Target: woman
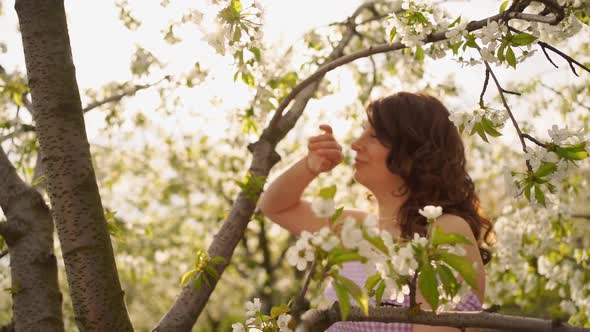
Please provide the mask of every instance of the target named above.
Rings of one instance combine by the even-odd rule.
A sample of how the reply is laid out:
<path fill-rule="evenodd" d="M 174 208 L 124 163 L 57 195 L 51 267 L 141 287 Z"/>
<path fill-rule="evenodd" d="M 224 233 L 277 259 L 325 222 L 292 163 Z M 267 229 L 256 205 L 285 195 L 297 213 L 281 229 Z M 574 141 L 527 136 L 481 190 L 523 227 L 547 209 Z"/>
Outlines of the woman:
<path fill-rule="evenodd" d="M 378 204 L 378 218 L 380 227 L 390 232 L 394 238 L 412 239 L 414 232 L 426 236 L 426 219 L 417 212 L 426 205 L 442 206 L 444 213 L 432 226 L 439 226 L 446 232 L 461 233 L 474 243 L 486 241 L 491 230 L 491 223 L 477 213 L 479 202 L 474 190 L 474 184 L 465 169 L 464 147 L 457 129 L 449 119 L 449 112 L 436 98 L 423 94 L 401 92 L 372 102 L 367 109 L 368 122 L 363 125 L 363 132 L 351 146 L 356 153 L 354 179 L 371 191 Z M 302 193 L 309 183 L 322 172 L 329 172 L 343 160 L 342 147 L 335 141 L 330 126 L 322 125 L 323 134 L 309 139 L 308 154 L 274 181 L 260 198 L 259 207 L 265 215 L 294 234 L 298 234 L 304 230 L 313 232 L 328 224 L 328 220 L 314 215 L 309 202 L 302 199 Z M 489 260 L 488 251 L 473 245 L 465 245 L 466 256 L 476 264 L 478 288 L 456 309 L 461 310 L 479 310 L 484 299 L 485 279 L 483 264 Z M 360 331 L 368 329 L 386 331 L 425 331 L 438 332 L 457 331 L 456 328 L 427 326 L 395 323 L 387 324 L 368 322 L 340 322 L 333 325 L 329 330 L 340 331 Z M 353 264 L 347 264 L 341 273 L 352 278 L 361 285 L 366 276 Z M 362 221 L 368 215 L 364 211 L 344 210 L 342 218 L 350 216 Z M 425 309 L 430 307 L 418 291 L 417 300 Z"/>

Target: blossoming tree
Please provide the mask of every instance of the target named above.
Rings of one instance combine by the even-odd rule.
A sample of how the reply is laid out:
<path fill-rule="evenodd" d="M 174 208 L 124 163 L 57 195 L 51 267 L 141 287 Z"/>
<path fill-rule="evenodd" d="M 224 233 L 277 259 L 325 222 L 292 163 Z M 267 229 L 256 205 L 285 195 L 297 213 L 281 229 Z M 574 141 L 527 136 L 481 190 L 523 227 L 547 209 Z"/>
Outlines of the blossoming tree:
<path fill-rule="evenodd" d="M 406 84 L 416 84 L 451 101 L 461 83 L 426 86 L 423 76 L 429 62 L 451 58 L 460 67 L 482 68 L 483 85 L 480 100 L 450 116 L 469 144 L 472 160 L 506 160 L 473 166 L 483 202 L 488 201 L 497 232 L 497 249 L 488 270 L 487 299 L 507 313 L 546 317 L 537 304 L 539 297 L 547 299 L 554 322 L 532 319 L 496 320 L 492 326 L 486 312 L 465 324 L 465 315 L 422 312 L 412 315 L 389 308 L 374 318 L 437 325 L 512 328 L 516 325 L 536 331 L 558 324 L 564 316 L 574 325 L 588 325 L 590 314 L 588 213 L 580 207 L 587 198 L 588 116 L 588 26 L 590 6 L 587 1 L 498 1 L 498 11 L 474 20 L 443 10 L 441 4 L 421 1 L 365 1 L 344 21 L 309 33 L 296 51 L 306 54 L 307 62 L 300 68 L 289 65 L 289 53 L 274 59 L 263 41 L 264 9 L 260 3 L 235 0 L 209 2 L 218 24 L 217 31 L 204 37 L 219 54 L 234 58 L 235 78 L 251 89 L 253 95 L 248 107 L 234 114 L 236 131 L 256 138 L 250 141 L 240 134 L 227 138 L 228 151 L 215 156 L 216 143 L 203 136 L 183 140 L 169 134 L 156 149 L 146 146 L 113 162 L 112 153 L 126 137 L 118 137 L 103 150 L 93 146 L 94 166 L 84 131 L 83 113 L 109 104 L 109 134 L 123 130 L 116 124 L 129 120 L 137 131 L 159 129 L 142 113 L 123 121 L 121 101 L 141 90 L 159 88 L 164 100 L 174 100 L 176 88 L 205 84 L 207 68 L 194 66 L 181 75 L 153 80 L 156 84 L 115 84 L 87 93 L 88 104 L 82 108 L 73 69 L 63 7 L 45 8 L 55 16 L 43 15 L 33 1 L 17 1 L 29 80 L 2 68 L 2 143 L 0 204 L 7 220 L 0 225 L 3 242 L 2 257 L 10 257 L 14 323 L 17 330 L 44 323 L 43 330 L 63 330 L 57 271 L 64 263 L 76 325 L 89 330 L 118 326 L 118 330 L 132 330 L 121 287 L 125 292 L 134 323 L 158 331 L 190 331 L 203 312 L 216 322 L 220 312 L 206 307 L 228 308 L 226 301 L 239 288 L 245 293 L 231 305 L 239 316 L 244 298 L 266 297 L 247 305 L 247 315 L 260 317 L 251 324 L 272 323 L 273 328 L 285 330 L 293 328 L 295 314 L 304 306 L 302 299 L 310 282 L 296 285 L 293 281 L 307 267 L 339 288 L 339 315 L 356 320 L 369 313 L 369 296 L 397 297 L 417 287 L 407 278 L 413 274 L 432 308 L 455 299 L 469 284 L 469 267 L 447 261 L 437 272 L 443 283 L 439 292 L 428 263 L 435 258 L 417 259 L 430 247 L 456 256 L 464 240 L 433 229 L 430 238 L 417 238 L 399 245 L 374 228 L 371 218 L 358 225 L 345 220 L 339 237 L 328 228 L 315 235 L 306 234 L 290 247 L 286 238 L 278 245 L 268 240 L 270 224 L 255 211 L 256 201 L 272 168 L 281 160 L 277 151 L 297 151 L 296 139 L 288 135 L 302 116 L 309 100 L 330 94 L 327 72 L 346 65 L 359 81 L 359 105 L 380 89 L 400 88 L 385 76 L 398 77 Z M 567 62 L 570 80 L 566 85 L 542 79 L 511 85 L 497 73 L 500 66 L 520 71 L 540 50 L 551 65 Z M 365 290 L 337 276 L 337 262 L 352 259 L 381 264 Z M 195 24 L 199 30 L 206 15 L 191 8 L 165 30 L 164 40 L 172 44 L 181 42 L 174 32 L 182 26 Z M 139 77 L 164 64 L 144 47 L 138 47 L 130 70 Z M 542 118 L 546 110 L 559 111 L 547 136 L 535 131 L 533 122 L 518 116 L 518 109 Z M 287 306 L 289 295 L 276 300 L 270 288 L 286 280 L 298 300 Z M 141 25 L 124 0 L 118 3 L 122 21 L 132 30 Z M 106 205 L 133 210 L 135 217 L 103 208 L 96 186 L 98 180 Z M 217 187 L 215 201 L 195 204 L 194 192 L 206 193 Z M 333 214 L 331 193 L 317 204 L 318 213 Z M 48 310 L 29 310 L 38 292 L 44 292 Z M 520 151 L 500 143 L 500 136 L 514 134 Z M 161 154 L 172 176 L 150 171 L 146 164 L 158 169 Z M 353 186 L 343 203 L 357 203 L 362 191 Z M 33 187 L 47 187 L 52 213 Z M 35 121 L 23 126 L 19 112 L 22 107 L 30 111 Z M 58 231 L 57 263 L 53 257 L 52 230 L 54 221 Z M 346 173 L 337 173 L 318 182 L 318 187 L 334 183 Z M 18 158 L 4 158 L 4 147 L 14 143 Z M 499 179 L 504 179 L 508 195 L 498 195 Z M 318 256 L 333 259 L 325 272 Z M 147 308 L 147 304 L 161 295 L 168 300 Z M 161 193 L 160 204 L 150 204 L 154 197 L 143 193 Z M 326 302 L 316 295 L 313 304 L 324 310 Z M 158 244 L 183 232 L 177 243 Z M 118 205 L 122 196 L 133 196 L 127 205 Z M 346 306 L 351 296 L 361 309 Z M 127 225 L 123 219 L 151 220 Z M 204 165 L 195 157 L 204 155 L 211 159 Z M 175 106 L 163 102 L 162 108 L 171 113 Z M 263 283 L 250 276 L 255 273 L 265 275 Z M 497 91 L 499 99 L 489 98 L 491 87 Z M 198 204 L 198 212 L 180 209 Z M 212 220 L 224 223 L 199 223 L 194 220 Z M 175 286 L 183 273 L 179 295 Z M 240 179 L 228 185 L 227 176 Z M 118 300 L 113 303 L 90 294 Z M 152 221 L 171 219 L 170 225 Z M 73 323 L 72 313 L 66 310 L 65 316 Z M 459 273 L 467 283 L 456 283 Z M 283 257 L 296 268 L 282 264 Z M 311 320 L 323 318 L 320 310 Z M 275 310 L 261 308 L 275 303 Z M 196 169 L 199 180 L 190 177 Z M 158 323 L 152 317 L 164 314 Z M 110 239 L 115 238 L 114 256 Z M 246 147 L 252 154 L 244 159 Z M 33 171 L 35 159 L 41 164 Z"/>

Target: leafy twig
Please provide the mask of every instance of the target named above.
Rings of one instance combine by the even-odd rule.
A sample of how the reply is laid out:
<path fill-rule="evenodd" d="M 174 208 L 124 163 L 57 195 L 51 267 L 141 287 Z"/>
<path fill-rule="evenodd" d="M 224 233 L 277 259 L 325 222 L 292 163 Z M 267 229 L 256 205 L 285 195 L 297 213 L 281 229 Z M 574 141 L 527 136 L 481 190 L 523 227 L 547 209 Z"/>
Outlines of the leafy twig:
<path fill-rule="evenodd" d="M 526 153 L 527 152 L 523 134 L 510 108 L 504 95 L 504 93 L 510 93 L 502 87 L 488 62 L 484 60 L 484 64 L 492 77 L 499 92 L 502 101 L 504 106 L 507 111 L 516 130 L 520 141 L 522 146 L 522 150 Z M 526 163 L 527 169 L 532 173 L 532 167 L 527 159 Z M 479 46 L 477 50 L 480 50 Z"/>
<path fill-rule="evenodd" d="M 315 272 L 317 262 L 315 259 L 312 264 L 304 284 L 298 295 L 295 299 L 293 303 L 292 312 L 297 321 L 299 317 L 303 310 L 303 307 L 305 296 L 312 278 Z"/>
<path fill-rule="evenodd" d="M 483 86 L 482 91 L 480 95 L 480 99 L 479 104 L 481 108 L 484 108 L 484 102 L 483 98 L 487 88 L 489 80 L 489 71 L 486 67 L 484 83 Z"/>

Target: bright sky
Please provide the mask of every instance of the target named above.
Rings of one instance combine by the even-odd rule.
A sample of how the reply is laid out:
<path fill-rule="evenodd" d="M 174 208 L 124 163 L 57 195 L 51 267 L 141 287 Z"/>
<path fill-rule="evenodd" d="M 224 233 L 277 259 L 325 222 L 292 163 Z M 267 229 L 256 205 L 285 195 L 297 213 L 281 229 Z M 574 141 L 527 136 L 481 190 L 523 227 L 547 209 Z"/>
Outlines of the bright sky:
<path fill-rule="evenodd" d="M 108 82 L 115 81 L 122 82 L 132 79 L 128 64 L 137 43 L 154 53 L 168 67 L 160 73 L 156 72 L 144 82 L 154 82 L 166 74 L 184 71 L 197 61 L 205 65 L 211 72 L 210 78 L 203 86 L 181 92 L 184 108 L 172 117 L 161 124 L 171 129 L 195 131 L 195 121 L 182 121 L 195 112 L 208 119 L 208 135 L 224 135 L 226 117 L 223 110 L 234 110 L 248 103 L 250 92 L 239 82 L 234 84 L 230 58 L 222 59 L 203 41 L 197 29 L 178 30 L 178 35 L 185 41 L 173 47 L 163 42 L 161 31 L 169 20 L 176 19 L 183 9 L 196 6 L 194 1 L 172 1 L 169 9 L 163 10 L 158 1 L 130 0 L 132 11 L 142 22 L 141 28 L 134 32 L 127 30 L 118 18 L 118 10 L 112 1 L 66 1 L 70 35 L 80 89 L 97 88 Z M 262 0 L 266 13 L 265 41 L 272 44 L 275 50 L 285 49 L 311 28 L 325 25 L 334 21 L 343 19 L 352 13 L 361 1 L 357 0 L 321 0 L 276 1 Z M 484 74 L 483 67 L 462 67 L 450 59 L 438 61 L 426 71 L 432 81 L 441 81 L 452 72 L 463 85 L 465 92 L 451 109 L 471 107 L 478 99 Z M 24 63 L 13 0 L 4 0 L 4 16 L 0 17 L 1 42 L 6 42 L 9 51 L 5 54 L 0 54 L 0 62 L 8 71 L 17 68 L 24 71 Z M 344 68 L 333 72 L 331 77 L 338 80 L 339 92 L 329 98 L 310 103 L 307 114 L 320 110 L 340 109 L 351 102 L 356 90 L 349 73 Z M 453 1 L 446 5 L 449 10 L 468 19 L 479 19 L 497 13 L 500 1 Z M 497 75 L 504 81 L 529 78 L 540 72 L 550 71 L 552 67 L 538 54 L 537 59 L 521 65 L 516 75 L 513 69 L 496 68 Z M 155 109 L 159 101 L 155 91 L 146 91 L 126 100 L 126 109 L 143 110 Z M 91 142 L 99 138 L 103 115 L 97 112 L 87 115 L 86 121 L 88 134 Z M 347 126 L 342 123 L 336 125 L 336 134 L 342 134 Z M 570 78 L 569 74 L 561 72 L 556 79 Z M 491 87 L 487 96 L 491 98 L 496 94 Z M 211 105 L 212 98 L 220 100 L 221 104 Z"/>

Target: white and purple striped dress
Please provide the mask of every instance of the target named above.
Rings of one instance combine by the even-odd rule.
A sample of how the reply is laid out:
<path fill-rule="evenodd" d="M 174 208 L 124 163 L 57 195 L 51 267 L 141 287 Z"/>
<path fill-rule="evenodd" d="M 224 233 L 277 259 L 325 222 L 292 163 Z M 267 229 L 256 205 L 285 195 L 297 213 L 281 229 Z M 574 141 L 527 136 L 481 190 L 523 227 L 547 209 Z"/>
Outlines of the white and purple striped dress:
<path fill-rule="evenodd" d="M 341 321 L 331 325 L 326 331 L 333 332 L 368 332 L 372 331 L 381 332 L 413 332 L 413 325 L 409 323 L 387 323 L 366 321 L 364 322 L 357 322 Z M 363 287 L 368 276 L 367 276 L 362 264 L 358 262 L 348 262 L 343 264 L 343 267 L 340 272 L 341 275 L 353 281 L 358 285 Z M 479 311 L 483 308 L 477 296 L 471 292 L 454 308 L 459 311 Z M 325 292 L 325 296 L 331 300 L 337 301 L 337 297 L 333 287 L 328 287 Z M 409 296 L 405 296 L 404 303 L 398 303 L 404 307 L 409 307 Z M 387 300 L 393 303 L 397 303 L 395 300 Z"/>

